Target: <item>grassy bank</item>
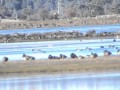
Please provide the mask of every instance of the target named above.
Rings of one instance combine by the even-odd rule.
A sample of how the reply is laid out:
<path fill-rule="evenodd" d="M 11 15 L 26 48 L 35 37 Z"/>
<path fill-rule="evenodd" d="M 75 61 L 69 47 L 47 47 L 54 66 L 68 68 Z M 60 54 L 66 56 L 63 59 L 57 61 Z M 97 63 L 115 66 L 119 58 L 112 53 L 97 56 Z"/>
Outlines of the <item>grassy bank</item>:
<path fill-rule="evenodd" d="M 91 72 L 95 73 L 102 72 L 100 73 L 105 72 L 119 72 L 120 70 L 120 56 L 112 56 L 108 57 L 100 57 L 93 59 L 93 58 L 80 59 L 74 59 L 58 60 L 44 60 L 28 61 L 10 61 L 5 63 L 1 62 L 0 65 L 0 77 L 8 77 L 14 75 L 18 76 L 33 75 L 39 75 L 54 74 L 71 73 L 93 73 Z"/>

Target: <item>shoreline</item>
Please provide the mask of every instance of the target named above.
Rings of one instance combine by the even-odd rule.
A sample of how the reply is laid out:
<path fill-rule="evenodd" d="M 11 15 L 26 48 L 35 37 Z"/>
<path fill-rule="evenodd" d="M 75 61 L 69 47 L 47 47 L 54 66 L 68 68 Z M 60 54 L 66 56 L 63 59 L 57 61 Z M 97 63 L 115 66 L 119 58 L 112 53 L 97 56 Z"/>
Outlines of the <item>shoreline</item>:
<path fill-rule="evenodd" d="M 48 61 L 41 60 L 31 61 L 27 62 L 27 61 L 14 62 L 12 61 L 4 63 L 0 63 L 0 78 L 4 78 L 15 77 L 15 76 L 20 77 L 41 76 L 52 75 L 69 74 L 73 74 L 77 73 L 84 74 L 89 74 L 96 73 L 94 74 L 101 73 L 116 73 L 114 72 L 120 73 L 120 59 L 119 61 L 120 56 L 112 56 L 108 57 L 102 57 L 85 59 L 81 60 L 82 59 L 76 59 L 60 60 L 46 60 Z"/>
<path fill-rule="evenodd" d="M 120 24 L 120 17 L 116 16 L 109 15 L 109 17 L 103 16 L 105 17 L 100 16 L 96 17 L 80 18 L 69 19 L 55 20 L 46 20 L 34 21 L 20 20 L 17 22 L 0 22 L 0 30 L 1 30 L 10 29 L 8 30 L 17 29 L 24 29 L 39 28 L 46 28 L 61 27 L 66 27 L 77 26 L 81 26 L 96 25 L 103 25 L 116 24 Z"/>
<path fill-rule="evenodd" d="M 58 78 L 62 76 L 66 76 L 64 77 L 69 76 L 79 76 L 77 75 L 82 76 L 78 78 L 85 78 L 92 77 L 90 78 L 95 77 L 103 77 L 108 76 L 106 77 L 110 76 L 108 77 L 120 75 L 120 72 L 116 72 L 112 71 L 113 72 L 104 72 L 100 73 L 102 72 L 96 72 L 98 73 L 94 72 L 83 73 L 79 72 L 69 73 L 71 72 L 67 73 L 62 73 L 48 74 L 35 74 L 33 75 L 27 74 L 23 76 L 20 76 L 16 74 L 17 75 L 4 76 L 0 76 L 0 80 L 5 80 L 10 79 L 14 80 L 12 79 L 24 79 L 35 78 L 39 78 L 52 77 L 57 77 L 55 78 L 59 77 Z"/>

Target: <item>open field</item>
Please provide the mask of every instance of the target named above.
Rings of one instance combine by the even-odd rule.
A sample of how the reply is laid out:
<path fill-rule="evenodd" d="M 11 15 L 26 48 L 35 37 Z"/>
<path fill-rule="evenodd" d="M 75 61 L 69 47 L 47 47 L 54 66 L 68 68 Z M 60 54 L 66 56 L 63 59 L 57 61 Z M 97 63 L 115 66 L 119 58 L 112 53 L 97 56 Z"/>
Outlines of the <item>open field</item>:
<path fill-rule="evenodd" d="M 10 77 L 15 75 L 16 76 L 24 76 L 22 77 L 26 76 L 39 75 L 56 74 L 71 73 L 95 73 L 112 72 L 120 72 L 120 56 L 111 56 L 109 57 L 100 57 L 94 58 L 78 59 L 73 59 L 57 60 L 43 60 L 27 61 L 14 61 L 4 62 L 0 62 L 0 77 Z"/>

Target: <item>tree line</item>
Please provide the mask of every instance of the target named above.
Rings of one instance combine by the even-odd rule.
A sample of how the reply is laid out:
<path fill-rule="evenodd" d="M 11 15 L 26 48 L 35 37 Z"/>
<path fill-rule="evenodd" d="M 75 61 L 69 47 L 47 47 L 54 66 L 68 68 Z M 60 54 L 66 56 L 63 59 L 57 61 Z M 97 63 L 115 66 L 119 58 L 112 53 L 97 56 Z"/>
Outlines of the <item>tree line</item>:
<path fill-rule="evenodd" d="M 94 17 L 100 15 L 118 14 L 120 14 L 120 0 L 0 0 L 0 17 L 3 18 L 21 19 L 26 20 L 37 20 L 54 19 L 65 19 L 77 17 Z"/>

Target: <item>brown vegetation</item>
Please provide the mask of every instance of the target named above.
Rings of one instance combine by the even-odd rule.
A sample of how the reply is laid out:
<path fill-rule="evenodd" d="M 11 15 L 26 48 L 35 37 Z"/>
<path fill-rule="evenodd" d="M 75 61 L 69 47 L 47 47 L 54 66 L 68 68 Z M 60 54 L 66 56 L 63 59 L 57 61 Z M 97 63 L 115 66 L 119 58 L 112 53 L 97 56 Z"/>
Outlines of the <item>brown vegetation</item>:
<path fill-rule="evenodd" d="M 54 20 L 48 20 L 32 21 L 24 21 L 24 20 L 16 22 L 15 21 L 11 22 L 7 21 L 9 22 L 4 21 L 6 22 L 2 21 L 0 23 L 0 29 L 13 29 L 11 30 L 17 29 L 21 29 L 36 28 L 43 28 L 58 27 L 62 27 L 67 26 L 65 27 L 76 26 L 93 25 L 100 25 L 115 24 L 119 24 L 120 22 L 120 16 L 118 15 L 108 15 L 106 16 L 93 17 L 87 18 L 80 18 L 70 19 Z"/>
<path fill-rule="evenodd" d="M 27 61 L 14 61 L 4 62 L 0 62 L 0 77 L 6 76 L 8 77 L 15 74 L 15 75 L 19 76 L 30 75 L 37 75 L 54 74 L 71 73 L 76 73 L 74 72 L 81 73 L 94 73 L 111 72 L 119 72 L 120 68 L 120 59 L 119 61 L 120 56 L 111 56 L 109 57 L 101 57 L 93 58 L 77 59 L 72 59 L 56 60 L 43 60 Z"/>

